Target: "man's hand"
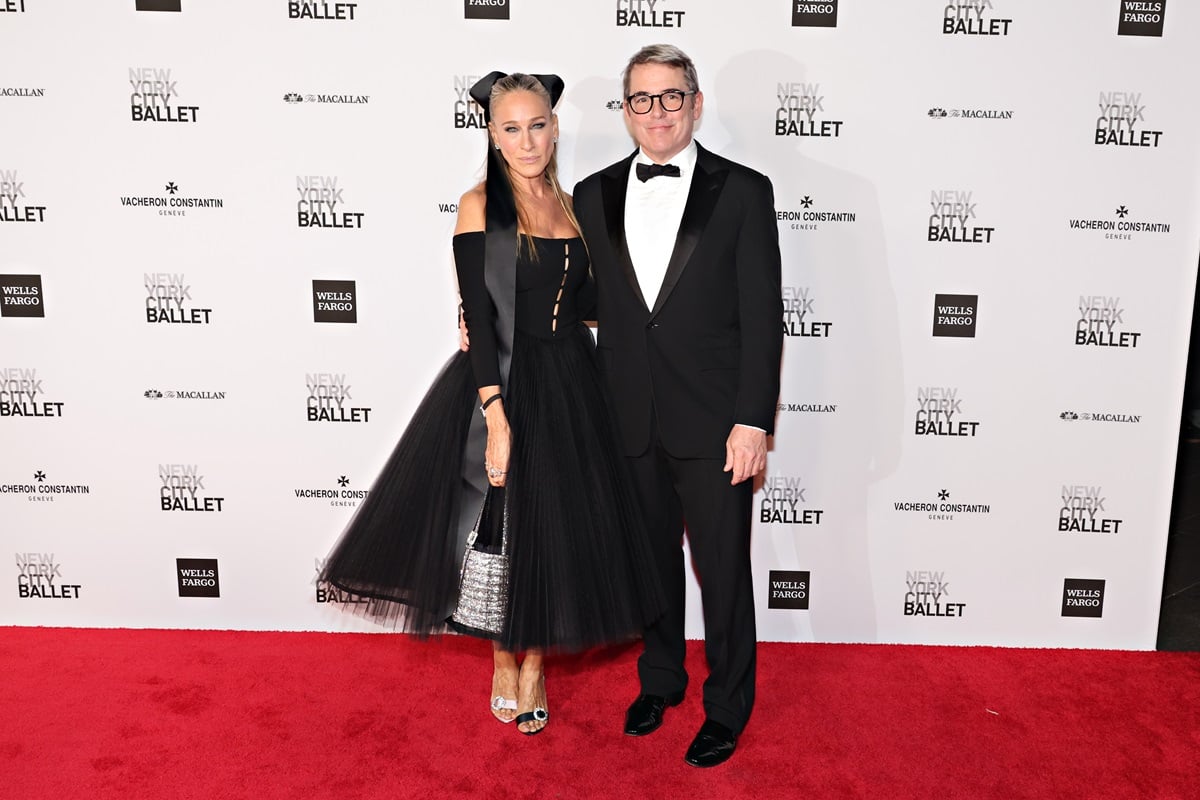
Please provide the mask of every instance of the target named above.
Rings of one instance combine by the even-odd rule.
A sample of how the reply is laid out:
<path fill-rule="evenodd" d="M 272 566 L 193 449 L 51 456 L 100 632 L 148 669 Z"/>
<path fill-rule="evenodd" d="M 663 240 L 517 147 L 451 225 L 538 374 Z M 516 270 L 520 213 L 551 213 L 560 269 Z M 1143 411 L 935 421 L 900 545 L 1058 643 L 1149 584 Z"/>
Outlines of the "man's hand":
<path fill-rule="evenodd" d="M 726 443 L 727 456 L 723 471 L 732 473 L 731 484 L 735 485 L 763 471 L 766 465 L 766 433 L 758 429 L 736 424 L 732 429 Z"/>

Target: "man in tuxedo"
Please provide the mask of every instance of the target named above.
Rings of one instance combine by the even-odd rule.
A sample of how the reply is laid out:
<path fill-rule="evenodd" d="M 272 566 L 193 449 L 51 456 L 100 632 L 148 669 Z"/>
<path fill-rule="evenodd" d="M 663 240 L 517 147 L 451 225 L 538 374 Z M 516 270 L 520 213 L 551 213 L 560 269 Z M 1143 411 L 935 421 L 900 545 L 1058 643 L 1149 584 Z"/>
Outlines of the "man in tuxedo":
<path fill-rule="evenodd" d="M 681 702 L 689 679 L 684 667 L 685 574 L 682 541 L 685 524 L 701 588 L 709 675 L 702 688 L 706 720 L 684 757 L 694 766 L 715 766 L 730 758 L 752 709 L 755 685 L 756 637 L 750 554 L 753 477 L 765 468 L 768 435 L 773 432 L 782 345 L 781 265 L 771 183 L 764 175 L 704 150 L 691 137 L 704 103 L 692 59 L 672 45 L 651 45 L 634 54 L 624 72 L 624 116 L 639 150 L 576 185 L 575 209 L 587 242 L 598 287 L 598 362 L 610 388 L 623 447 L 635 480 L 668 604 L 667 615 L 647 631 L 638 665 L 641 693 L 627 711 L 625 734 L 649 735 L 662 724 L 665 709 Z"/>

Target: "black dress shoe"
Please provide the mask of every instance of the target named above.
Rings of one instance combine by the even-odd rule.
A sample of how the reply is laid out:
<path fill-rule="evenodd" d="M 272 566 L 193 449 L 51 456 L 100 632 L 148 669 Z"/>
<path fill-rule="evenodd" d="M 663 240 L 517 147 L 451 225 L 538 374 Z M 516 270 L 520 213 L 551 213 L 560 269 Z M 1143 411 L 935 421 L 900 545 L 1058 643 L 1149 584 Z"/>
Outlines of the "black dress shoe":
<path fill-rule="evenodd" d="M 688 749 L 684 759 L 688 764 L 698 767 L 712 767 L 720 764 L 729 759 L 735 751 L 737 736 L 728 728 L 722 724 L 706 720 Z"/>
<path fill-rule="evenodd" d="M 624 733 L 633 736 L 642 736 L 651 733 L 659 728 L 662 724 L 665 708 L 678 705 L 682 700 L 681 696 L 669 697 L 647 694 L 640 694 L 627 710 Z"/>

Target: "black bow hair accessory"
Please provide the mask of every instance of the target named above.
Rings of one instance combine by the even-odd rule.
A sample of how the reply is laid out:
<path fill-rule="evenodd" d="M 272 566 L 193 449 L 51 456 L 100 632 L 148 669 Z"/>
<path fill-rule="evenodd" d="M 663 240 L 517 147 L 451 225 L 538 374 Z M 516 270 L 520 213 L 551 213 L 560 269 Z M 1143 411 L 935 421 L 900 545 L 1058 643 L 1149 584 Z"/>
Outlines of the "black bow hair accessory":
<path fill-rule="evenodd" d="M 490 97 L 493 85 L 498 80 L 508 76 L 507 72 L 493 71 L 474 84 L 469 91 L 470 95 L 480 106 L 484 110 L 485 122 L 490 122 L 491 118 L 490 105 Z M 556 75 L 531 74 L 532 77 L 539 81 L 549 94 L 551 109 L 555 106 L 561 96 L 565 86 L 561 78 Z"/>

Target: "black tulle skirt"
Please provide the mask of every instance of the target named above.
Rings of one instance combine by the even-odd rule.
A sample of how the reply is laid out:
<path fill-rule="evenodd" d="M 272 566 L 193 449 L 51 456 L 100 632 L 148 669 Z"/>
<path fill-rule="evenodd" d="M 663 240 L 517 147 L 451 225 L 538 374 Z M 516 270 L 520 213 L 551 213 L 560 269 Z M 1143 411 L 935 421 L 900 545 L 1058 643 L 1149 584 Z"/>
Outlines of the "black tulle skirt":
<path fill-rule="evenodd" d="M 635 638 L 662 613 L 663 599 L 606 396 L 597 371 L 590 334 L 581 326 L 551 340 L 516 333 L 505 402 L 513 439 L 506 489 L 509 521 L 510 587 L 506 629 L 496 639 L 508 650 L 536 647 L 569 651 Z M 441 633 L 456 605 L 465 540 L 464 520 L 474 521 L 481 497 L 462 476 L 483 476 L 482 442 L 468 443 L 468 431 L 479 402 L 467 354 L 453 355 L 424 398 L 368 495 L 327 559 L 321 580 L 370 601 L 349 605 L 379 623 L 417 634 Z"/>

